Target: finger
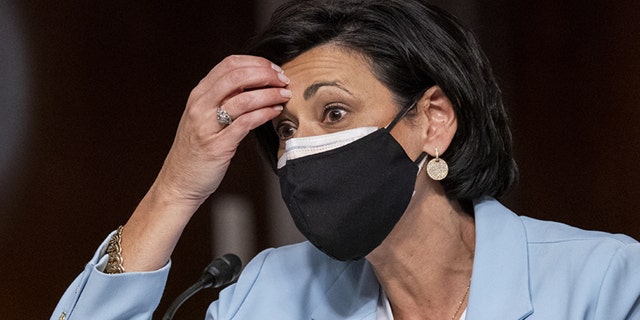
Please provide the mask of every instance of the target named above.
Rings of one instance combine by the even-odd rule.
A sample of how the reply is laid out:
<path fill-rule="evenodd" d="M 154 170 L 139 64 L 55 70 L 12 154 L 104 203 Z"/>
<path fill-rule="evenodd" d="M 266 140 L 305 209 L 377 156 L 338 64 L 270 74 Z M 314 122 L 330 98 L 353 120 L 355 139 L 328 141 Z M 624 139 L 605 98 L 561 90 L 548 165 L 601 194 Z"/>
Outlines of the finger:
<path fill-rule="evenodd" d="M 267 87 L 285 87 L 289 82 L 287 76 L 280 72 L 275 71 L 273 68 L 255 67 L 244 67 L 231 70 L 223 75 L 215 81 L 214 85 L 209 88 L 205 94 L 209 94 L 220 97 L 227 97 L 244 91 L 248 91 L 253 89 Z"/>
<path fill-rule="evenodd" d="M 281 68 L 270 61 L 262 57 L 245 55 L 232 55 L 225 58 L 212 69 L 209 72 L 202 80 L 205 81 L 210 81 L 208 80 L 218 78 L 222 75 L 227 73 L 232 70 L 236 68 L 249 67 L 260 68 L 262 67 L 267 68 L 271 68 L 277 72 L 282 72 Z"/>
<path fill-rule="evenodd" d="M 268 95 L 266 100 L 256 99 L 257 95 L 273 87 L 280 88 L 284 86 L 286 82 L 281 79 L 282 74 L 270 68 L 243 68 L 232 70 L 227 76 L 217 80 L 212 86 L 198 96 L 190 96 L 187 108 L 192 109 L 197 113 L 206 114 L 210 113 L 212 109 L 216 109 L 231 99 L 242 100 L 248 100 L 246 107 L 232 113 L 236 117 L 247 110 L 252 110 L 261 107 L 283 103 L 282 95 Z M 262 89 L 253 89 L 249 91 L 242 91 L 246 88 L 254 87 L 256 85 Z M 286 96 L 290 91 L 282 91 Z M 229 107 L 225 107 L 228 113 L 230 112 Z M 233 103 L 234 106 L 242 103 Z M 262 102 L 256 104 L 254 101 Z"/>
<path fill-rule="evenodd" d="M 290 99 L 292 94 L 290 90 L 285 88 L 264 88 L 245 92 L 244 92 L 234 96 L 225 101 L 220 107 L 230 115 L 232 119 L 236 119 L 247 113 L 257 109 L 263 108 L 266 106 L 270 106 L 284 104 Z"/>
<path fill-rule="evenodd" d="M 262 108 L 250 111 L 237 118 L 237 119 L 223 130 L 218 133 L 219 136 L 235 145 L 239 144 L 242 139 L 252 130 L 276 117 L 282 112 L 283 108 L 280 104 L 276 106 Z"/>
<path fill-rule="evenodd" d="M 263 58 L 248 56 L 233 56 L 225 59 L 212 70 L 194 89 L 193 93 L 197 96 L 207 93 L 212 96 L 223 99 L 232 94 L 242 92 L 243 90 L 267 86 L 284 86 L 288 83 L 288 79 L 284 75 L 282 69 L 269 61 Z"/>

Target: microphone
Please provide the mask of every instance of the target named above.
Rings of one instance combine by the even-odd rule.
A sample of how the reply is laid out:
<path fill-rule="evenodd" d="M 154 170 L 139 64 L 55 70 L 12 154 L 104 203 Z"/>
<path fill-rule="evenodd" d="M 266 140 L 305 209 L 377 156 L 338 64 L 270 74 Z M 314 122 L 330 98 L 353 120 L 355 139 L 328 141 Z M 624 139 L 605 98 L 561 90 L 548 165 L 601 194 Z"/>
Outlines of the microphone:
<path fill-rule="evenodd" d="M 240 258 L 233 254 L 226 254 L 221 257 L 214 259 L 205 269 L 199 280 L 193 285 L 187 289 L 175 299 L 162 318 L 164 320 L 171 320 L 179 307 L 187 300 L 197 292 L 202 289 L 211 287 L 216 288 L 226 285 L 236 280 L 240 273 L 242 264 Z"/>

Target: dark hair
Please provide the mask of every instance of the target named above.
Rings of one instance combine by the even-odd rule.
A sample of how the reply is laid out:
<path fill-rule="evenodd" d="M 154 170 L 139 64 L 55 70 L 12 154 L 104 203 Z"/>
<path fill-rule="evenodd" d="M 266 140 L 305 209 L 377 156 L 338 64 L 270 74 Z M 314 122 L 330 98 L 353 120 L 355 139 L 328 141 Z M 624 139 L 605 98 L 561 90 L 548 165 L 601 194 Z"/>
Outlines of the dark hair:
<path fill-rule="evenodd" d="M 404 106 L 419 98 L 426 89 L 437 84 L 453 104 L 458 122 L 458 129 L 447 151 L 441 157 L 449 163 L 449 175 L 441 183 L 448 197 L 469 205 L 472 200 L 485 196 L 500 197 L 517 179 L 517 168 L 512 156 L 512 139 L 501 93 L 488 62 L 472 34 L 458 23 L 455 18 L 443 10 L 418 0 L 294 0 L 277 9 L 265 30 L 255 38 L 247 53 L 264 57 L 279 65 L 290 61 L 302 53 L 319 45 L 331 43 L 360 53 L 368 60 L 373 73 L 392 93 L 399 106 Z M 257 138 L 272 165 L 276 163 L 278 139 L 270 123 L 255 129 Z"/>

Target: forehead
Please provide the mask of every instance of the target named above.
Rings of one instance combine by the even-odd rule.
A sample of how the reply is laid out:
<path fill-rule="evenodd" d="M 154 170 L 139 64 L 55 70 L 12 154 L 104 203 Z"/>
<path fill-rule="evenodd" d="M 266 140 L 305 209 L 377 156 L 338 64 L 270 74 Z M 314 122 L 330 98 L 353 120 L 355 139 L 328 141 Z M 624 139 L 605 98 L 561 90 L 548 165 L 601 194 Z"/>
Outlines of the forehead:
<path fill-rule="evenodd" d="M 362 54 L 351 49 L 335 44 L 324 44 L 310 49 L 304 52 L 289 62 L 285 63 L 282 67 L 288 69 L 296 69 L 310 63 L 325 64 L 335 64 L 333 63 L 345 64 L 349 62 L 355 62 L 354 67 L 363 67 L 368 70 L 368 66 L 366 60 Z"/>
<path fill-rule="evenodd" d="M 363 89 L 370 89 L 365 91 L 371 91 L 376 87 L 382 85 L 375 77 L 366 58 L 361 54 L 346 48 L 331 44 L 327 44 L 308 50 L 282 66 L 291 81 L 289 88 L 296 93 L 304 92 L 306 97 L 310 92 L 306 89 L 315 90 L 312 85 L 318 83 L 332 83 L 346 88 Z"/>

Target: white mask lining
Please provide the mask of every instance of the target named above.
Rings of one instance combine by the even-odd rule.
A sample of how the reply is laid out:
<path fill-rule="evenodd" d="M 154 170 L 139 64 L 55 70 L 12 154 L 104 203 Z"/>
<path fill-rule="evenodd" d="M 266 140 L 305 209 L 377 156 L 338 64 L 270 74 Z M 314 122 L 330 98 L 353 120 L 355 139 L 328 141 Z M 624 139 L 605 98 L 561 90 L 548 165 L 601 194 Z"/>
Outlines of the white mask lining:
<path fill-rule="evenodd" d="M 331 150 L 341 147 L 366 136 L 378 130 L 378 127 L 360 127 L 358 128 L 350 129 L 328 134 L 308 137 L 294 138 L 286 141 L 285 146 L 285 153 L 278 159 L 277 168 L 280 169 L 285 165 L 287 160 L 291 160 Z"/>

